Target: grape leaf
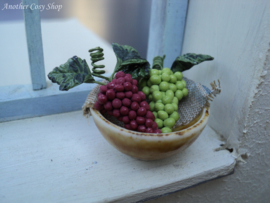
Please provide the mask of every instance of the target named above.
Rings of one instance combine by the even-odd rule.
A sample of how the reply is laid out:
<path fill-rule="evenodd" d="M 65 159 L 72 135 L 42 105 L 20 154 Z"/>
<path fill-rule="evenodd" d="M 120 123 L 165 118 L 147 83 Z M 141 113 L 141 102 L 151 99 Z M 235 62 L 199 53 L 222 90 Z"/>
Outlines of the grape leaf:
<path fill-rule="evenodd" d="M 148 63 L 143 63 L 145 64 L 140 64 L 140 65 L 139 69 L 138 66 L 135 64 L 134 66 L 133 64 L 125 66 L 122 67 L 121 71 L 125 72 L 127 75 L 127 73 L 131 74 L 131 75 L 133 79 L 144 78 L 148 76 L 149 74 L 150 68 L 150 64 Z"/>
<path fill-rule="evenodd" d="M 149 74 L 150 66 L 149 62 L 145 59 L 142 58 L 137 51 L 137 50 L 132 47 L 127 45 L 123 45 L 123 46 L 116 43 L 112 44 L 114 52 L 117 58 L 117 63 L 114 72 L 123 71 L 123 72 L 131 74 L 134 79 L 140 78 L 143 77 L 147 77 Z"/>
<path fill-rule="evenodd" d="M 55 68 L 48 74 L 48 78 L 54 83 L 56 83 L 61 86 L 58 88 L 63 91 L 66 91 L 74 87 L 83 83 L 90 83 L 95 81 L 93 77 L 86 61 L 76 56 L 72 57 L 67 62 Z"/>
<path fill-rule="evenodd" d="M 193 67 L 193 66 L 205 61 L 209 61 L 215 59 L 212 56 L 199 54 L 189 53 L 182 55 L 176 58 L 176 59 L 172 65 L 171 70 L 174 72 L 178 71 L 182 72 L 187 70 Z"/>
<path fill-rule="evenodd" d="M 153 62 L 152 69 L 162 70 L 163 68 L 163 63 L 166 56 L 165 54 L 163 57 L 159 56 L 154 57 Z"/>

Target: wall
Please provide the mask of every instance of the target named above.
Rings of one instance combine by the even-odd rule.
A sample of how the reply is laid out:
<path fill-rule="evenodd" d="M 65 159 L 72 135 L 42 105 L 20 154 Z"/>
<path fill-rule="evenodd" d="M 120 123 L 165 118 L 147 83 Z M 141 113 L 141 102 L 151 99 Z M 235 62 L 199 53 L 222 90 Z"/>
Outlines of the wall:
<path fill-rule="evenodd" d="M 233 147 L 235 156 L 247 162 L 239 161 L 233 175 L 199 185 L 195 187 L 166 196 L 149 202 L 161 203 L 172 202 L 270 202 L 270 177 L 269 160 L 270 150 L 268 146 L 270 139 L 270 127 L 269 123 L 270 109 L 270 89 L 269 85 L 270 79 L 270 10 L 270 2 L 266 0 L 255 1 L 233 0 L 222 1 L 212 0 L 190 0 L 183 49 L 183 53 L 192 52 L 212 55 L 216 59 L 212 62 L 205 62 L 184 74 L 188 77 L 208 86 L 211 81 L 219 79 L 221 83 L 222 92 L 214 101 L 211 106 L 209 125 L 228 140 L 228 146 Z"/>

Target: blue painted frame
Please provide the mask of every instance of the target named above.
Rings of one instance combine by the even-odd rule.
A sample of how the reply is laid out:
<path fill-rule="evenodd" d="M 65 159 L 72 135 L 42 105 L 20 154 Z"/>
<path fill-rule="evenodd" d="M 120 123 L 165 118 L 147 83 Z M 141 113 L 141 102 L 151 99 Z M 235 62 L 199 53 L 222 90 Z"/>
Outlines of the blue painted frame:
<path fill-rule="evenodd" d="M 27 43 L 28 51 L 29 61 L 31 72 L 31 77 L 33 90 L 38 90 L 43 89 L 47 87 L 46 82 L 44 63 L 43 49 L 42 42 L 41 28 L 40 17 L 39 9 L 34 9 L 32 10 L 30 6 L 28 6 L 27 9 L 23 9 L 24 13 L 25 26 Z M 39 1 L 37 0 L 23 0 L 23 4 L 25 5 L 31 5 L 33 4 L 38 5 Z"/>
<path fill-rule="evenodd" d="M 155 56 L 161 56 L 166 55 L 164 62 L 164 66 L 170 68 L 174 60 L 181 54 L 184 37 L 185 26 L 188 7 L 188 0 L 164 0 L 160 1 L 153 1 L 152 3 L 150 24 L 147 58 L 150 63 Z"/>

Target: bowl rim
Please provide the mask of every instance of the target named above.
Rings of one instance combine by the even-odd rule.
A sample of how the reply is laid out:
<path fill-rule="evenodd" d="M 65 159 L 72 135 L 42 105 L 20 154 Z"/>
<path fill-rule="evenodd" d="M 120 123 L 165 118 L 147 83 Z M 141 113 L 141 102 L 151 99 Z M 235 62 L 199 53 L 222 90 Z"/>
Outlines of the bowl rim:
<path fill-rule="evenodd" d="M 200 127 L 203 129 L 205 126 L 208 120 L 209 116 L 209 108 L 208 106 L 203 108 L 201 118 L 195 123 L 189 127 L 186 128 L 179 131 L 175 131 L 168 133 L 145 133 L 133 131 L 126 129 L 111 122 L 106 119 L 98 110 L 91 108 L 90 109 L 92 116 L 94 115 L 92 114 L 96 114 L 99 118 L 112 127 L 114 127 L 120 131 L 128 136 L 132 135 L 136 137 L 141 137 L 149 139 L 156 138 L 173 138 L 181 136 L 183 138 L 190 136 L 190 135 L 195 129 Z"/>

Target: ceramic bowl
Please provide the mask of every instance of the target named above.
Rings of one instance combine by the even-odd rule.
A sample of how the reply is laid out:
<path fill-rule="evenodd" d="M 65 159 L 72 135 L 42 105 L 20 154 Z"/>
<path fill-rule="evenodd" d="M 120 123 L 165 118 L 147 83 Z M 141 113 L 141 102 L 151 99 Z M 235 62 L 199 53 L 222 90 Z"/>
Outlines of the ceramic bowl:
<path fill-rule="evenodd" d="M 121 152 L 132 157 L 143 160 L 156 160 L 165 158 L 173 155 L 182 151 L 191 145 L 198 137 L 203 130 L 207 123 L 209 115 L 209 109 L 207 106 L 200 115 L 189 125 L 185 128 L 181 130 L 168 133 L 153 134 L 147 133 L 143 133 L 132 131 L 126 129 L 116 125 L 104 118 L 100 112 L 96 110 L 91 108 L 91 112 L 95 123 L 100 132 L 107 141 L 113 146 Z"/>

